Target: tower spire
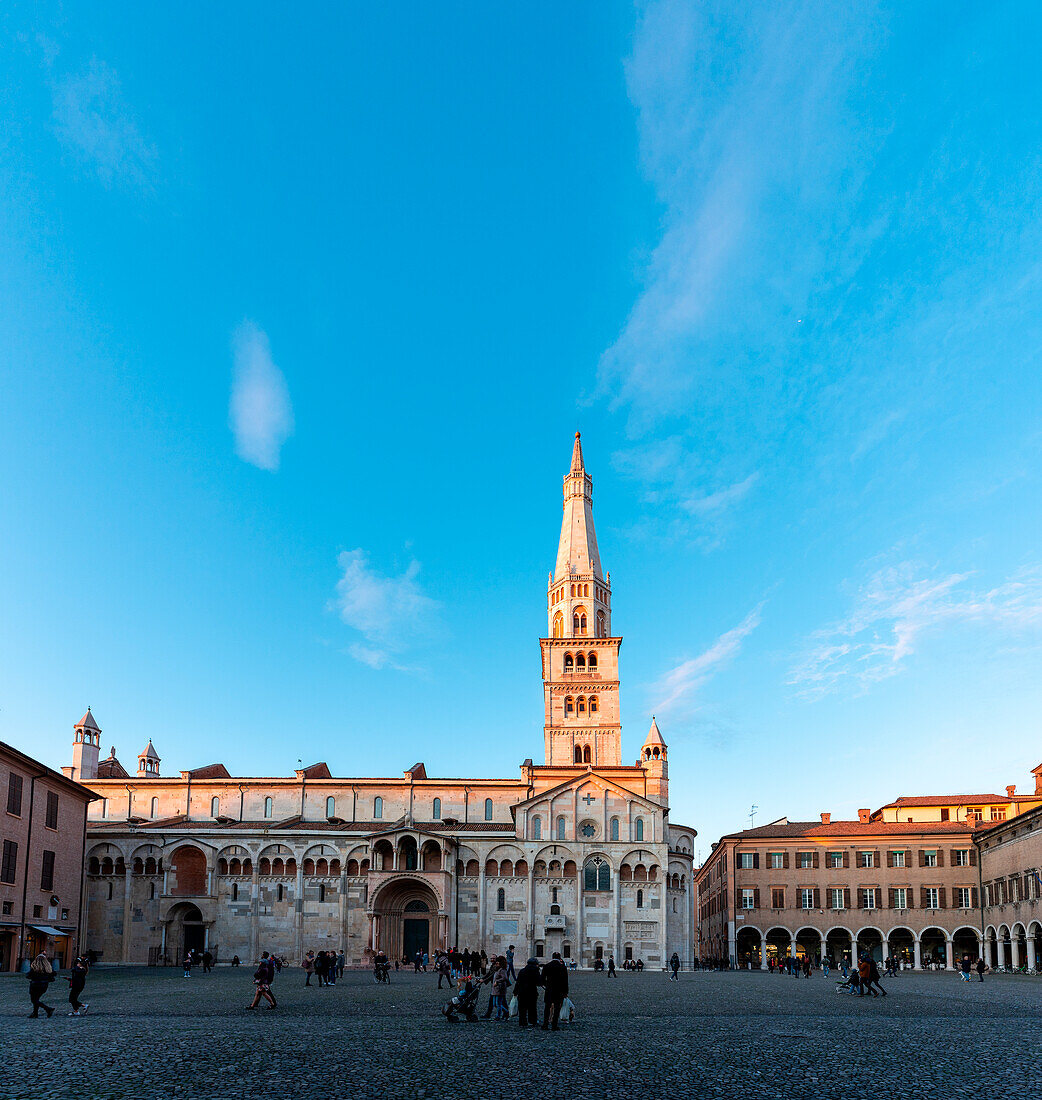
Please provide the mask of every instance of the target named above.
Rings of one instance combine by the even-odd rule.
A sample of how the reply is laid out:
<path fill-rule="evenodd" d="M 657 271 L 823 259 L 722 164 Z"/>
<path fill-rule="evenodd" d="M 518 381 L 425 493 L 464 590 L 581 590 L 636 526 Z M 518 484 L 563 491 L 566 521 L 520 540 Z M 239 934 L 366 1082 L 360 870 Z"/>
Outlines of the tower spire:
<path fill-rule="evenodd" d="M 585 474 L 581 444 L 581 437 L 580 432 L 576 431 L 574 441 L 570 471 L 570 475 Z"/>

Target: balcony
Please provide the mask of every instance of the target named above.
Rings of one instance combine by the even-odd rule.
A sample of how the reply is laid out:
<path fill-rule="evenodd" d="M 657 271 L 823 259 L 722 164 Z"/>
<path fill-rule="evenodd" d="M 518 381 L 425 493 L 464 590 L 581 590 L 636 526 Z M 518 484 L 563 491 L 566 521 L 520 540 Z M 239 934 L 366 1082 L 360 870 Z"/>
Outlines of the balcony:
<path fill-rule="evenodd" d="M 545 928 L 548 930 L 564 930 L 566 926 L 566 917 L 563 915 L 548 915 L 545 919 Z"/>

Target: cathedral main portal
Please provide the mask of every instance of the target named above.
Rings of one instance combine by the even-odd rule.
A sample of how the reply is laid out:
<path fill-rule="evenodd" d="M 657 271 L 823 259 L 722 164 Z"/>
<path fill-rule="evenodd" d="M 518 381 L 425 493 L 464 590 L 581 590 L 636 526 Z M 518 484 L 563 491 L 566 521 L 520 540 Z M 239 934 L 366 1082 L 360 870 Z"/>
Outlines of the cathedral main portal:
<path fill-rule="evenodd" d="M 436 948 L 446 946 L 447 914 L 440 913 L 438 896 L 432 886 L 421 878 L 410 876 L 396 876 L 382 886 L 374 896 L 370 916 L 372 923 L 371 944 L 374 950 L 383 950 L 391 959 L 402 958 L 412 959 L 418 951 L 430 953 Z"/>

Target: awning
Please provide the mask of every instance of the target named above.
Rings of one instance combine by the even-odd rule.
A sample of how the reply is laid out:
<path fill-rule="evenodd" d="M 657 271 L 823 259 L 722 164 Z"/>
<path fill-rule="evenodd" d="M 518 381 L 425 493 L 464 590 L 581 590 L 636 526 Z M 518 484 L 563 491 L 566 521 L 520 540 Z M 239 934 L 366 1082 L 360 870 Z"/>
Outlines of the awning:
<path fill-rule="evenodd" d="M 59 930 L 50 926 L 44 926 L 28 925 L 32 930 L 52 937 L 67 937 L 68 933 Z"/>

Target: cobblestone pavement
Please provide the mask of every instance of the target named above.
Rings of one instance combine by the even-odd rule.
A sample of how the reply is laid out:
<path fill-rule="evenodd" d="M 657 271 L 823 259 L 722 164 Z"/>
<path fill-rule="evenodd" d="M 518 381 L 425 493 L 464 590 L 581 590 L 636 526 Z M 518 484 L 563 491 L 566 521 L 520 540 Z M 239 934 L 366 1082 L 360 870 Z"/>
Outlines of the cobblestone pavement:
<path fill-rule="evenodd" d="M 688 973 L 673 985 L 661 974 L 571 974 L 578 1020 L 560 1032 L 522 1031 L 515 1023 L 447 1024 L 438 1011 L 448 994 L 430 974 L 394 973 L 390 987 L 376 985 L 368 974 L 350 973 L 334 988 L 304 988 L 300 969 L 284 969 L 275 986 L 279 1009 L 243 1010 L 253 993 L 250 967 L 184 978 L 179 970 L 95 969 L 84 994 L 92 1008 L 83 1018 L 68 1018 L 65 981 L 56 982 L 48 999 L 58 1008 L 53 1019 L 28 1019 L 27 981 L 18 975 L 0 977 L 0 1098 L 67 1098 L 339 1097 L 531 1098 L 768 1097 L 801 1098 L 1042 1096 L 1042 978 L 998 976 L 967 984 L 948 974 L 904 975 L 885 983 L 890 996 L 876 1000 L 836 994 L 832 978 L 796 979 L 752 973 Z"/>

